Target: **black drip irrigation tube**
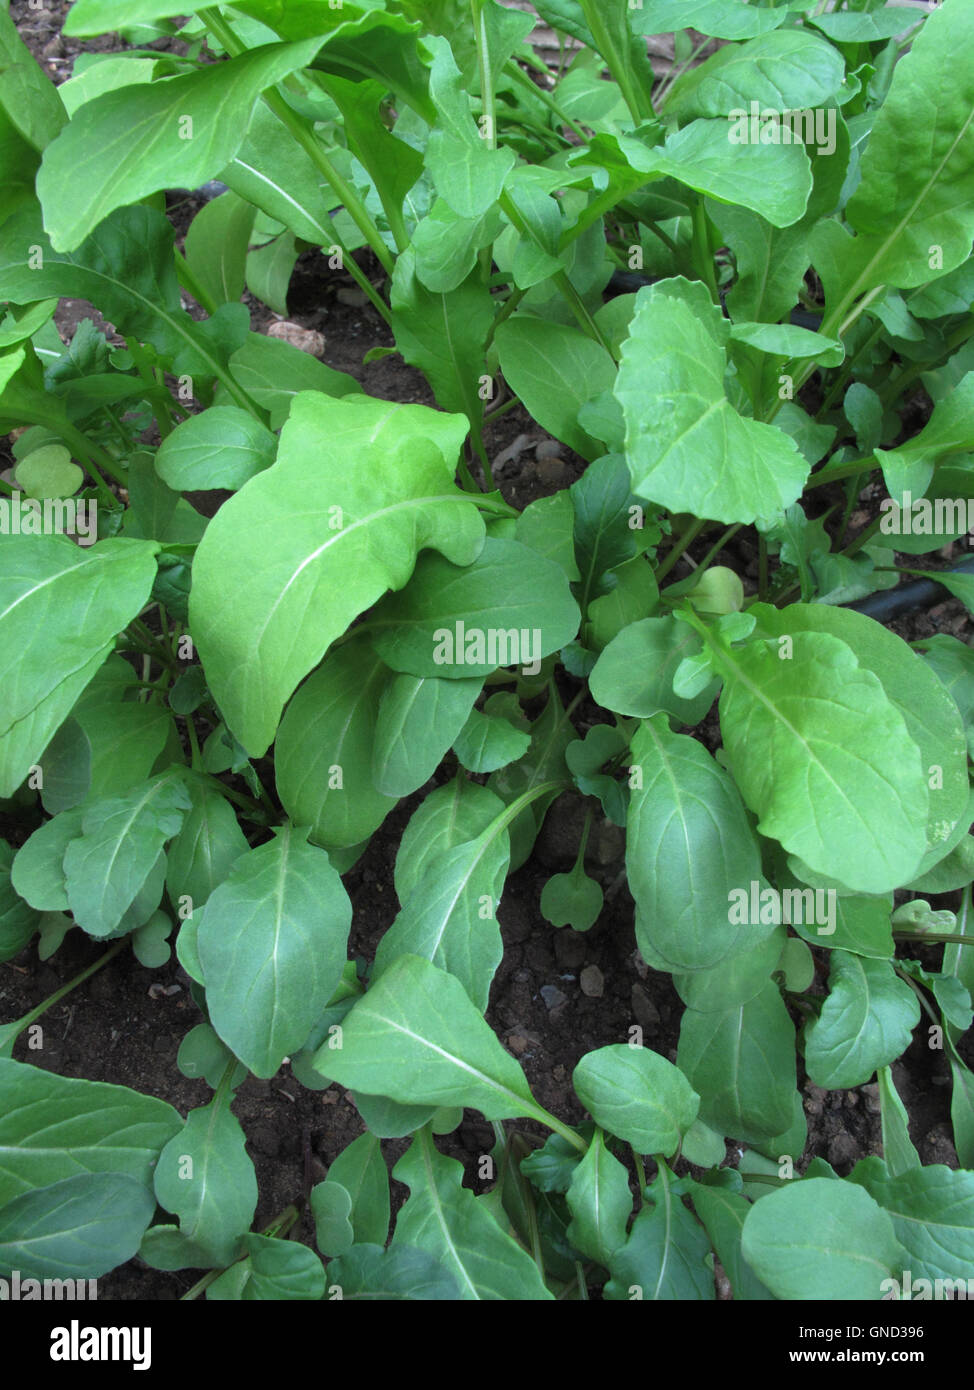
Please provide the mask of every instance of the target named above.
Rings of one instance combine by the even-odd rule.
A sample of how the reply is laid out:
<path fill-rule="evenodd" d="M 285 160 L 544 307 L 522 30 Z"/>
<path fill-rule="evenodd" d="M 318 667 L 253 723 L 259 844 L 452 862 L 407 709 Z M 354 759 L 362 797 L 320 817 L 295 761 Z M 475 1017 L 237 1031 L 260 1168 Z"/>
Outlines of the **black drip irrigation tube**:
<path fill-rule="evenodd" d="M 883 623 L 894 620 L 919 609 L 926 609 L 945 599 L 953 596 L 945 586 L 934 580 L 924 578 L 901 584 L 894 589 L 878 592 L 856 601 L 843 605 Z M 974 556 L 950 568 L 946 573 L 974 574 Z"/>

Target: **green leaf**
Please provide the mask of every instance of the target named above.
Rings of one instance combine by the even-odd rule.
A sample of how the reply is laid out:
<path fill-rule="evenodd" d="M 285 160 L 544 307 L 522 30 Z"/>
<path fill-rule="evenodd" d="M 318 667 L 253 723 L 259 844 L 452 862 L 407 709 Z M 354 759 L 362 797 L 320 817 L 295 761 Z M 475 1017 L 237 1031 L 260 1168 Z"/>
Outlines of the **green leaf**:
<path fill-rule="evenodd" d="M 817 1019 L 806 1027 L 805 1042 L 806 1067 L 813 1082 L 827 1089 L 843 1089 L 868 1082 L 875 1071 L 896 1059 L 909 1046 L 914 1028 L 920 1020 L 920 1005 L 912 989 L 895 974 L 891 964 L 833 949 L 830 955 L 830 992 Z"/>
<path fill-rule="evenodd" d="M 449 680 L 431 677 L 396 674 L 385 686 L 379 699 L 372 750 L 372 775 L 376 790 L 386 796 L 407 796 L 423 785 L 435 771 L 450 746 L 457 740 L 471 715 L 472 706 L 482 688 L 482 681 L 475 677 L 469 680 Z"/>
<path fill-rule="evenodd" d="M 574 1169 L 566 1199 L 573 1218 L 568 1228 L 568 1238 L 583 1255 L 608 1268 L 611 1256 L 626 1242 L 628 1220 L 633 1206 L 627 1170 L 608 1150 L 601 1131 L 596 1130 L 585 1156 Z"/>
<path fill-rule="evenodd" d="M 209 897 L 198 925 L 198 951 L 207 985 L 207 1005 L 214 1028 L 234 1053 L 259 1077 L 273 1077 L 288 1054 L 300 1048 L 337 987 L 345 964 L 352 908 L 340 879 L 324 851 L 302 842 L 301 833 L 286 825 L 273 840 L 238 857 L 223 883 Z"/>
<path fill-rule="evenodd" d="M 570 872 L 553 875 L 546 882 L 541 894 L 540 909 L 545 919 L 557 927 L 571 926 L 575 931 L 584 932 L 593 927 L 603 908 L 604 896 L 601 886 L 587 875 L 581 863 L 577 863 Z"/>
<path fill-rule="evenodd" d="M 181 1041 L 177 1056 L 177 1066 L 181 1073 L 190 1079 L 204 1078 L 211 1089 L 216 1090 L 229 1064 L 234 1060 L 231 1052 L 222 1041 L 209 1023 L 196 1025 Z M 234 1089 L 246 1079 L 247 1070 L 242 1063 L 237 1062 L 231 1075 L 230 1089 Z"/>
<path fill-rule="evenodd" d="M 33 1278 L 94 1278 L 105 1274 L 134 1256 L 154 1211 L 154 1200 L 145 1185 L 122 1173 L 85 1173 L 22 1194 L 0 1207 L 0 1271 L 9 1276 L 14 1269 Z"/>
<path fill-rule="evenodd" d="M 460 84 L 460 73 L 446 38 L 427 34 L 422 42 L 433 54 L 429 83 L 429 95 L 436 109 L 437 118 L 430 135 L 426 153 L 426 164 L 438 193 L 459 217 L 471 219 L 480 217 L 497 201 L 507 176 L 516 161 L 512 149 L 493 149 L 477 128 L 471 113 L 469 99 Z"/>
<path fill-rule="evenodd" d="M 352 1210 L 352 1196 L 338 1181 L 329 1180 L 316 1184 L 312 1189 L 310 1195 L 311 1212 L 315 1223 L 316 1241 L 319 1251 L 326 1256 L 339 1256 L 347 1252 L 354 1243 L 355 1237 L 350 1218 Z"/>
<path fill-rule="evenodd" d="M 795 1091 L 795 1030 L 776 985 L 770 980 L 760 992 L 745 1004 L 721 1012 L 701 1013 L 688 1009 L 682 1017 L 677 1063 L 701 1098 L 700 1118 L 719 1133 L 756 1146 L 787 1131 L 792 1122 Z"/>
<path fill-rule="evenodd" d="M 151 1182 L 153 1168 L 160 1150 L 180 1129 L 181 1117 L 169 1104 L 118 1085 L 63 1077 L 16 1061 L 0 1058 L 0 1206 L 22 1195 L 86 1173 L 124 1175 L 144 1186 Z"/>
<path fill-rule="evenodd" d="M 106 540 L 84 550 L 61 536 L 7 536 L 0 551 L 0 679 L 6 692 L 0 722 L 0 796 L 11 796 L 41 755 L 79 696 L 109 654 L 114 637 L 145 606 L 155 572 L 156 544 L 118 539 Z"/>
<path fill-rule="evenodd" d="M 755 1275 L 744 1259 L 742 1252 L 742 1237 L 744 1225 L 751 1206 L 743 1196 L 722 1186 L 700 1183 L 690 1179 L 686 1184 L 696 1213 L 703 1224 L 731 1284 L 735 1301 L 754 1300 L 769 1300 L 774 1297 Z M 723 1142 L 718 1163 L 723 1160 Z"/>
<path fill-rule="evenodd" d="M 53 84 L 20 36 L 7 8 L 0 12 L 0 71 L 3 75 L 3 92 L 0 98 L 0 108 L 22 138 L 37 151 L 42 151 L 57 134 L 66 121 L 64 106 Z"/>
<path fill-rule="evenodd" d="M 206 1106 L 189 1111 L 184 1127 L 161 1152 L 155 1174 L 155 1192 L 160 1205 L 178 1216 L 184 1263 L 153 1263 L 154 1268 L 181 1268 L 201 1262 L 214 1266 L 230 1264 L 239 1251 L 240 1239 L 251 1225 L 257 1201 L 257 1184 L 253 1164 L 244 1147 L 244 1133 L 225 1100 L 218 1095 Z"/>
<path fill-rule="evenodd" d="M 628 1142 L 640 1153 L 669 1155 L 677 1150 L 682 1136 L 697 1117 L 699 1098 L 681 1071 L 661 1055 L 646 1048 L 615 1044 L 589 1052 L 579 1062 L 573 1074 L 573 1085 L 577 1095 L 599 1125 Z"/>
<path fill-rule="evenodd" d="M 410 1188 L 410 1196 L 398 1214 L 393 1249 L 403 1244 L 421 1249 L 436 1258 L 457 1280 L 462 1300 L 551 1300 L 532 1257 L 503 1230 L 470 1190 L 462 1186 L 463 1168 L 460 1163 L 437 1152 L 429 1130 L 419 1132 L 392 1174 Z"/>
<path fill-rule="evenodd" d="M 248 849 L 248 844 L 230 803 L 208 782 L 192 776 L 186 782 L 191 804 L 181 827 L 167 850 L 166 887 L 174 904 L 180 905 L 184 898 L 190 899 L 190 911 L 201 908 L 216 888 L 224 882 L 233 865 Z"/>
<path fill-rule="evenodd" d="M 605 454 L 604 446 L 577 423 L 582 406 L 612 388 L 616 375 L 615 363 L 605 349 L 575 328 L 524 315 L 517 315 L 499 326 L 495 338 L 504 377 L 529 412 L 544 429 L 588 460 Z"/>
<path fill-rule="evenodd" d="M 861 182 L 845 207 L 845 217 L 857 234 L 851 238 L 837 221 L 823 222 L 813 236 L 810 247 L 813 263 L 825 283 L 828 324 L 838 326 L 848 307 L 864 292 L 882 284 L 903 288 L 919 286 L 956 268 L 969 258 L 974 221 L 970 192 L 974 128 L 969 117 L 974 98 L 974 72 L 952 60 L 974 40 L 974 14 L 963 6 L 946 5 L 932 11 L 901 62 L 897 62 L 888 95 L 876 113 L 866 149 L 861 159 Z M 913 156 L 922 147 L 925 156 L 919 160 Z"/>
<path fill-rule="evenodd" d="M 790 18 L 789 8 L 757 8 L 747 0 L 643 0 L 643 7 L 629 11 L 629 22 L 636 33 L 649 35 L 673 33 L 686 28 L 692 28 L 712 37 L 733 40 L 748 39 L 778 28 Z"/>
<path fill-rule="evenodd" d="M 726 327 L 719 308 L 710 301 L 704 285 L 679 278 L 641 289 L 629 339 L 623 346 L 615 392 L 626 418 L 626 451 L 635 492 L 675 511 L 732 523 L 769 519 L 798 499 L 809 469 L 792 441 L 776 427 L 740 416 L 725 395 Z"/>
<path fill-rule="evenodd" d="M 717 677 L 690 700 L 677 696 L 672 687 L 676 670 L 685 659 L 700 656 L 704 648 L 699 635 L 687 624 L 668 616 L 642 619 L 623 628 L 601 652 L 591 674 L 590 682 L 593 698 L 601 705 L 619 714 L 647 718 L 663 710 L 684 725 L 692 727 L 702 720 L 713 703 L 721 685 Z"/>
<path fill-rule="evenodd" d="M 883 1154 L 890 1175 L 896 1177 L 907 1171 L 921 1166 L 920 1158 L 910 1139 L 909 1132 L 909 1118 L 902 1100 L 897 1092 L 890 1067 L 884 1066 L 878 1069 L 877 1074 L 881 1111 Z"/>
<path fill-rule="evenodd" d="M 910 1270 L 914 1285 L 918 1279 L 963 1279 L 974 1261 L 974 1172 L 952 1170 L 940 1164 L 915 1168 L 896 1177 L 890 1175 L 882 1161 L 875 1157 L 862 1160 L 850 1174 L 849 1182 L 859 1184 L 891 1217 L 896 1236 L 904 1251 L 899 1267 Z"/>
<path fill-rule="evenodd" d="M 314 842 L 330 848 L 354 846 L 369 838 L 398 800 L 376 789 L 372 772 L 382 694 L 394 677 L 363 637 L 356 637 L 331 651 L 323 663 L 292 699 L 278 730 L 275 764 L 276 785 L 282 804 L 295 824 L 310 825 Z"/>
<path fill-rule="evenodd" d="M 712 1301 L 715 1296 L 713 1272 L 706 1263 L 711 1248 L 706 1234 L 681 1200 L 672 1173 L 660 1159 L 658 1177 L 645 1192 L 645 1201 L 632 1226 L 627 1243 L 611 1259 L 611 1279 L 603 1291 L 603 1297 L 612 1300 Z"/>
<path fill-rule="evenodd" d="M 333 1051 L 323 1047 L 314 1065 L 344 1086 L 371 1094 L 390 1096 L 405 1104 L 462 1105 L 480 1110 L 488 1120 L 521 1115 L 536 1117 L 543 1113 L 532 1097 L 520 1065 L 503 1049 L 458 980 L 421 957 L 405 955 L 396 960 L 349 1013 L 343 1027 L 342 1047 Z"/>
<path fill-rule="evenodd" d="M 157 909 L 145 924 L 132 933 L 132 951 L 141 965 L 150 969 L 158 969 L 169 961 L 171 953 L 168 938 L 173 929 L 173 922 L 165 912 Z"/>
<path fill-rule="evenodd" d="M 826 1178 L 798 1180 L 765 1196 L 751 1208 L 744 1225 L 742 1244 L 744 1257 L 763 1283 L 780 1299 L 874 1300 L 880 1298 L 883 1282 L 900 1264 L 900 1248 L 891 1218 L 860 1188 Z"/>
<path fill-rule="evenodd" d="M 950 1058 L 952 1081 L 951 1104 L 951 1122 L 955 1147 L 960 1164 L 966 1169 L 974 1169 L 974 1073 L 964 1066 L 954 1054 Z"/>
<path fill-rule="evenodd" d="M 158 189 L 173 186 L 197 186 L 216 175 L 240 147 L 258 94 L 292 72 L 306 66 L 320 48 L 320 40 L 312 39 L 297 43 L 267 45 L 220 64 L 183 75 L 109 91 L 80 107 L 62 133 L 46 148 L 36 186 L 45 214 L 45 224 L 55 248 L 61 252 L 78 246 L 111 211 L 136 202 Z"/>
<path fill-rule="evenodd" d="M 309 391 L 297 395 L 282 434 L 276 465 L 253 478 L 222 507 L 205 532 L 194 562 L 189 617 L 209 684 L 230 728 L 251 755 L 263 754 L 273 737 L 286 699 L 353 619 L 386 591 L 408 583 L 419 549 L 433 545 L 455 564 L 470 564 L 479 550 L 484 526 L 470 499 L 452 483 L 456 460 L 467 426 L 462 417 L 439 415 L 423 406 L 398 406 L 361 397 L 335 400 Z M 252 565 L 251 550 L 261 554 L 261 566 Z M 239 545 L 241 529 L 249 536 L 248 548 Z M 235 593 L 231 610 L 224 603 L 227 591 Z"/>
<path fill-rule="evenodd" d="M 0 840 L 0 961 L 8 960 L 17 955 L 30 940 L 38 929 L 39 914 L 24 898 L 12 883 L 11 868 L 15 857 L 12 848 L 5 840 Z M 46 885 L 46 876 L 42 874 L 41 880 L 42 888 Z"/>
<path fill-rule="evenodd" d="M 326 1281 L 325 1271 L 320 1259 L 306 1246 L 295 1241 L 270 1237 L 255 1233 L 248 1233 L 243 1236 L 243 1245 L 249 1255 L 246 1261 L 249 1277 L 242 1290 L 241 1296 L 244 1301 L 258 1300 L 291 1301 L 319 1301 L 324 1297 Z"/>
<path fill-rule="evenodd" d="M 185 491 L 224 488 L 236 489 L 273 463 L 277 448 L 277 441 L 274 435 L 244 410 L 234 406 L 215 406 L 182 422 L 162 442 L 155 456 L 155 468 L 160 477 L 175 491 Z"/>
<path fill-rule="evenodd" d="M 338 1156 L 327 1171 L 329 1180 L 341 1184 L 351 1198 L 350 1220 L 353 1228 L 356 1244 L 371 1244 L 384 1245 L 388 1235 L 390 1216 L 389 1178 L 379 1142 L 375 1135 L 367 1133 L 352 1141 Z"/>
<path fill-rule="evenodd" d="M 875 456 L 883 470 L 886 486 L 893 500 L 883 506 L 884 515 L 881 534 L 894 534 L 904 528 L 900 513 L 901 506 L 910 507 L 913 497 L 919 498 L 927 491 L 935 468 L 952 453 L 974 450 L 974 429 L 971 424 L 971 414 L 974 407 L 974 372 L 968 372 L 949 396 L 936 403 L 932 413 L 921 431 L 904 444 L 893 450 L 875 449 Z"/>
<path fill-rule="evenodd" d="M 370 614 L 369 626 L 377 652 L 390 667 L 417 676 L 443 676 L 454 679 L 488 675 L 499 667 L 519 665 L 527 669 L 568 643 L 577 633 L 581 617 L 563 569 L 517 541 L 488 536 L 477 558 L 462 567 L 443 554 L 420 557 L 411 581 L 400 592 L 386 597 Z"/>
<path fill-rule="evenodd" d="M 751 110 L 750 102 L 782 113 L 826 106 L 838 96 L 846 73 L 841 53 L 829 42 L 806 29 L 790 28 L 755 37 L 743 44 L 722 46 L 709 58 L 676 80 L 665 102 L 666 115 L 675 117 L 682 123 L 697 117 L 725 117 Z"/>
<path fill-rule="evenodd" d="M 755 945 L 771 932 L 768 924 L 731 922 L 732 893 L 759 880 L 762 871 L 759 848 L 733 780 L 696 739 L 671 733 L 664 714 L 643 722 L 632 744 L 632 766 L 641 770 L 641 785 L 631 790 L 627 828 L 627 872 L 637 908 L 636 931 L 640 949 L 661 968 L 677 972 L 711 968 L 745 946 Z"/>
<path fill-rule="evenodd" d="M 378 1243 L 356 1243 L 346 1254 L 328 1264 L 328 1290 L 340 1289 L 342 1300 L 369 1300 L 456 1301 L 460 1296 L 460 1285 L 440 1261 L 425 1251 L 403 1244 L 397 1244 L 385 1250 Z"/>
<path fill-rule="evenodd" d="M 775 839 L 814 870 L 828 875 L 855 892 L 878 895 L 909 881 L 920 864 L 926 844 L 927 787 L 919 751 L 902 716 L 875 675 L 859 665 L 853 648 L 826 632 L 797 631 L 784 641 L 754 641 L 737 652 L 724 649 L 717 663 L 725 679 L 719 710 L 724 744 L 745 804 L 759 817 L 758 832 Z"/>
<path fill-rule="evenodd" d="M 288 316 L 287 298 L 291 280 L 300 252 L 293 234 L 286 229 L 265 245 L 252 249 L 247 253 L 245 265 L 246 288 L 283 318 Z"/>
<path fill-rule="evenodd" d="M 413 814 L 399 844 L 395 867 L 395 888 L 400 901 L 404 903 L 413 895 L 424 874 L 433 861 L 457 846 L 476 839 L 503 810 L 505 803 L 487 788 L 458 775 L 450 783 L 431 792 Z"/>
<path fill-rule="evenodd" d="M 506 718 L 472 710 L 452 746 L 462 766 L 475 773 L 490 773 L 515 761 L 527 750 L 530 743 L 530 733 L 517 728 Z"/>
<path fill-rule="evenodd" d="M 256 333 L 249 333 L 243 344 L 231 355 L 230 366 L 233 377 L 255 402 L 269 412 L 271 429 L 278 430 L 287 420 L 296 396 L 303 392 L 317 392 L 337 399 L 360 392 L 359 383 L 346 373 L 335 371 L 313 356 L 284 341 Z"/>
<path fill-rule="evenodd" d="M 83 819 L 87 808 L 79 807 L 58 814 L 38 828 L 17 851 L 11 867 L 11 881 L 14 891 L 32 907 L 40 911 L 67 911 L 69 907 L 63 867 L 64 854 L 68 844 L 80 836 Z"/>
<path fill-rule="evenodd" d="M 68 843 L 63 860 L 68 903 L 78 925 L 92 936 L 105 937 L 117 928 L 154 867 L 165 843 L 178 833 L 191 802 L 182 778 L 172 772 L 139 785 L 123 797 L 101 799 L 87 805 L 82 822 L 82 834 Z"/>
<path fill-rule="evenodd" d="M 60 445 L 52 444 L 34 450 L 17 465 L 14 476 L 28 497 L 37 498 L 69 497 L 74 495 L 82 485 L 84 478 L 83 471 L 71 461 L 69 450 Z"/>
<path fill-rule="evenodd" d="M 122 700 L 122 690 L 100 690 L 97 677 L 73 712 L 91 747 L 91 777 L 88 800 L 124 795 L 148 778 L 160 755 L 174 733 L 172 718 L 163 706 Z M 132 668 L 123 662 L 128 673 L 132 676 Z"/>
<path fill-rule="evenodd" d="M 229 190 L 204 205 L 193 219 L 186 234 L 184 255 L 191 270 L 200 284 L 216 305 L 238 301 L 244 291 L 247 254 L 256 208 Z"/>

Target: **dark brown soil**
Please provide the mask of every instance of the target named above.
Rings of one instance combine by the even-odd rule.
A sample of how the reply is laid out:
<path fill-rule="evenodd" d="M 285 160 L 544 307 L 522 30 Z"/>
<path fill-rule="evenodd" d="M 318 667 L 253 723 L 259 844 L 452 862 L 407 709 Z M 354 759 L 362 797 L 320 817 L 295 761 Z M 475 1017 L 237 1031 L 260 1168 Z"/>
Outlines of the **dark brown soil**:
<path fill-rule="evenodd" d="M 552 807 L 531 860 L 509 879 L 499 912 L 506 951 L 492 988 L 488 1020 L 505 1046 L 521 1061 L 538 1101 L 570 1124 L 585 1118 L 571 1087 L 572 1070 L 584 1052 L 628 1039 L 630 1026 L 638 1022 L 650 1047 L 675 1059 L 682 1005 L 668 977 L 645 967 L 635 950 L 632 901 L 622 879 L 622 833 L 608 824 L 592 833 L 587 869 L 608 891 L 602 918 L 586 935 L 553 928 L 540 916 L 539 897 L 547 877 L 573 864 L 581 827 L 578 798 L 564 797 Z M 43 1048 L 28 1052 L 23 1036 L 14 1054 L 20 1059 L 63 1075 L 109 1081 L 166 1099 L 184 1113 L 210 1099 L 207 1085 L 184 1079 L 175 1066 L 179 1042 L 201 1017 L 189 993 L 188 978 L 174 960 L 159 970 L 144 969 L 127 950 L 43 1018 Z M 260 1228 L 324 1177 L 330 1163 L 364 1127 L 348 1095 L 335 1086 L 323 1093 L 304 1090 L 286 1065 L 270 1082 L 248 1078 L 233 1105 L 257 1169 L 260 1193 L 255 1229 Z M 359 305 L 351 277 L 328 270 L 323 257 L 310 251 L 299 260 L 289 298 L 289 319 L 325 335 L 323 361 L 352 375 L 375 397 L 433 403 L 424 378 L 393 355 L 363 366 L 365 352 L 393 340 L 371 305 Z M 802 1077 L 810 1140 L 798 1168 L 820 1154 L 843 1175 L 864 1155 L 882 1152 L 876 1086 L 825 1093 Z M 504 495 L 518 507 L 570 484 L 585 465 L 569 451 L 536 460 L 536 445 L 547 438 L 519 405 L 488 428 L 485 441 Z M 345 880 L 355 909 L 349 953 L 371 961 L 378 941 L 397 913 L 392 868 L 404 826 L 429 787 L 399 804 Z M 924 1162 L 957 1166 L 949 1122 L 949 1075 L 943 1053 L 929 1051 L 921 1028 L 916 1040 L 893 1071 L 912 1118 L 911 1133 Z M 33 944 L 0 970 L 0 1022 L 18 1018 L 101 954 L 100 946 L 74 929 L 50 962 L 39 963 Z M 40 11 L 14 0 L 10 10 L 21 32 L 56 81 L 64 79 L 79 48 L 110 49 L 124 46 L 114 38 L 81 45 L 58 35 L 67 4 L 52 2 Z M 157 1273 L 134 1260 L 99 1282 L 99 1297 L 110 1300 L 179 1298 L 196 1280 L 197 1272 Z M 490 1126 L 469 1110 L 457 1131 L 439 1141 L 443 1149 L 465 1162 L 468 1185 L 479 1190 L 476 1159 L 494 1145 Z M 961 604 L 951 601 L 893 626 L 908 641 L 946 630 L 971 642 L 971 622 Z M 92 306 L 66 300 L 56 320 L 66 342 Z M 754 578 L 757 558 L 742 539 L 718 557 Z M 33 827 L 28 820 L 0 816 L 0 834 L 18 846 Z M 197 203 L 180 194 L 171 200 L 174 223 L 182 234 Z M 597 967 L 602 979 L 601 995 L 584 994 L 579 979 L 584 967 Z M 274 315 L 252 301 L 253 328 L 263 330 Z M 313 1245 L 313 1227 L 306 1213 L 293 1235 Z M 405 1148 L 406 1140 L 383 1144 L 390 1168 Z M 939 965 L 940 948 L 928 948 L 926 965 Z M 584 704 L 574 722 L 581 733 L 587 725 Z M 969 1035 L 962 1049 L 973 1064 L 974 1050 Z M 157 984 L 177 986 L 171 995 L 150 987 Z M 701 555 L 710 542 L 703 536 L 694 551 Z M 957 906 L 949 896 L 935 906 Z"/>

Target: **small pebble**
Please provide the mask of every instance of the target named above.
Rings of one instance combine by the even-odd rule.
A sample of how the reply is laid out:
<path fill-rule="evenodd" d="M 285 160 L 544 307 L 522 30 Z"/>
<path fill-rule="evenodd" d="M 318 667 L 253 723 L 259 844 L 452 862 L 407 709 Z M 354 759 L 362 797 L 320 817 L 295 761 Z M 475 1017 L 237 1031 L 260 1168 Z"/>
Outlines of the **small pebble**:
<path fill-rule="evenodd" d="M 268 337 L 284 341 L 293 346 L 316 357 L 323 353 L 325 346 L 324 336 L 318 331 L 304 328 L 297 324 L 286 320 L 272 322 L 268 327 L 267 332 Z"/>
<path fill-rule="evenodd" d="M 555 986 L 551 985 L 541 986 L 540 992 L 541 996 L 549 1010 L 553 1010 L 559 1005 L 567 1002 L 567 996 L 559 989 Z"/>
<path fill-rule="evenodd" d="M 604 976 L 597 965 L 589 965 L 582 970 L 580 977 L 580 986 L 583 993 L 588 997 L 601 998 L 604 992 Z"/>

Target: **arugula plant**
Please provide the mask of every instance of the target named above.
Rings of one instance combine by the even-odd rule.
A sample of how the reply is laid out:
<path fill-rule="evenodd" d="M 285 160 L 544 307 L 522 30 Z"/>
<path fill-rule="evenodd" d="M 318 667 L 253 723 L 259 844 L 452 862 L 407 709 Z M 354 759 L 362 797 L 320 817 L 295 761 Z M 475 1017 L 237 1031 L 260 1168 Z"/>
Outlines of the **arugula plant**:
<path fill-rule="evenodd" d="M 925 13 L 856 0 L 829 12 L 809 0 L 539 0 L 537 11 L 576 46 L 555 73 L 529 47 L 531 17 L 491 0 L 255 0 L 199 10 L 177 29 L 168 0 L 76 0 L 64 32 L 82 39 L 121 29 L 130 50 L 82 55 L 64 86 L 52 87 L 0 8 L 0 424 L 13 441 L 0 546 L 0 797 L 24 833 L 0 845 L 0 960 L 33 942 L 47 959 L 74 928 L 108 944 L 107 952 L 32 1013 L 0 1028 L 0 1273 L 94 1278 L 137 1254 L 156 1269 L 205 1271 L 191 1293 L 226 1299 L 714 1298 L 717 1260 L 739 1299 L 880 1298 L 901 1283 L 962 1278 L 974 1258 L 974 1081 L 962 1050 L 972 1019 L 970 751 L 974 657 L 955 637 L 908 643 L 846 604 L 896 583 L 895 554 L 930 555 L 965 534 L 973 468 L 974 149 L 973 12 L 960 0 Z M 624 826 L 636 945 L 651 968 L 669 974 L 685 1005 L 675 1063 L 644 1046 L 640 1028 L 580 1058 L 572 1084 L 591 1120 L 578 1129 L 545 1110 L 483 1017 L 503 947 L 497 913 L 507 875 L 527 860 L 549 807 L 566 790 L 584 796 L 588 814 L 574 869 L 547 882 L 538 908 L 555 928 L 591 929 L 604 903 L 584 853 L 592 825 Z M 52 1003 L 127 946 L 150 968 L 178 955 L 203 1017 L 179 1047 L 178 1067 L 214 1092 L 188 1115 L 120 1086 L 62 1078 L 13 1058 L 14 1045 Z M 287 1062 L 303 1086 L 350 1088 L 366 1127 L 309 1195 L 318 1250 L 288 1239 L 298 1206 L 254 1232 L 257 1184 L 232 1101 L 247 1074 L 271 1078 Z M 370 399 L 353 378 L 250 328 L 244 287 L 282 313 L 297 255 L 312 248 L 356 279 L 439 408 Z M 517 512 L 493 484 L 484 428 L 515 403 L 588 464 L 573 486 Z M 841 1091 L 878 1080 L 884 1150 L 841 1178 L 822 1158 L 798 1168 L 807 1139 L 796 1065 L 818 1086 Z M 400 909 L 367 969 L 347 959 L 352 906 L 342 880 L 392 809 L 437 777 L 402 835 L 394 876 Z M 891 1070 L 923 1019 L 949 1063 L 957 1169 L 921 1165 Z M 494 1125 L 493 1189 L 478 1199 L 434 1139 L 455 1129 L 466 1106 Z M 224 182 L 176 250 L 164 190 Z M 66 348 L 53 324 L 61 297 L 90 300 L 116 332 L 85 319 Z M 393 1174 L 410 1190 L 390 1232 L 390 1185 L 380 1140 L 409 1137 Z M 871 479 L 889 492 L 878 516 L 847 541 L 858 497 Z M 757 554 L 757 588 L 718 559 L 737 534 Z M 644 38 L 674 32 L 677 65 L 656 81 Z M 919 383 L 933 407 L 918 433 L 901 418 Z M 215 488 L 232 494 L 209 518 L 190 499 Z M 633 293 L 604 297 L 617 273 L 640 275 Z M 547 1126 L 542 1146 L 505 1121 Z M 178 36 L 186 56 L 142 45 Z M 950 588 L 971 605 L 970 578 L 950 576 Z M 915 895 L 959 894 L 949 911 Z"/>

